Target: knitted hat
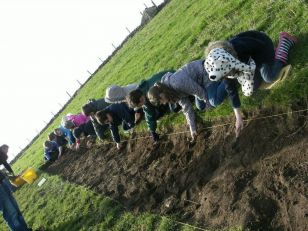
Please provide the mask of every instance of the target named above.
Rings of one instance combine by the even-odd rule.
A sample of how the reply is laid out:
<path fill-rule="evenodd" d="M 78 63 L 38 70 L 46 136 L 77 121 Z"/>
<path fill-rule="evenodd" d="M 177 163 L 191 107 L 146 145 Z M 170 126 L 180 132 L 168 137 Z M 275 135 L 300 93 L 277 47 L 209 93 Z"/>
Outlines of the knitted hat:
<path fill-rule="evenodd" d="M 254 74 L 256 66 L 255 61 L 251 58 L 249 59 L 248 64 L 243 63 L 237 59 L 225 50 L 221 48 L 215 48 L 210 51 L 204 63 L 204 67 L 208 73 L 210 81 L 219 81 L 222 77 L 232 78 L 236 78 L 241 85 L 242 91 L 245 96 L 251 96 L 254 90 Z M 230 72 L 234 70 L 236 72 Z"/>
<path fill-rule="evenodd" d="M 121 87 L 122 86 L 112 85 L 106 89 L 105 101 L 109 103 L 118 103 L 124 101 L 126 96 L 132 91 L 136 89 L 138 85 L 136 84 L 129 84 L 129 85 Z"/>
<path fill-rule="evenodd" d="M 217 81 L 224 77 L 225 77 L 229 74 L 231 70 L 234 70 L 242 72 L 254 72 L 255 68 L 255 64 L 256 63 L 252 62 L 248 65 L 240 61 L 233 56 L 222 48 L 216 48 L 212 50 L 211 50 L 205 60 L 204 65 L 205 68 L 208 73 L 209 77 L 211 81 Z M 228 76 L 229 78 L 232 77 Z"/>

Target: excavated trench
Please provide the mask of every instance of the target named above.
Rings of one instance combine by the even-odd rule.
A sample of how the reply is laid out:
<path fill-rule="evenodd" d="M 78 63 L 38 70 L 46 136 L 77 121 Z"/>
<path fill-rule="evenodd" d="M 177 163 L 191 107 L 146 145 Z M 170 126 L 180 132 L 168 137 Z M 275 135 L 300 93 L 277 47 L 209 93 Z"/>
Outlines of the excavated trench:
<path fill-rule="evenodd" d="M 117 200 L 129 210 L 138 213 L 145 211 L 168 215 L 173 215 L 182 221 L 196 224 L 202 227 L 219 229 L 241 225 L 247 230 L 308 230 L 308 137 L 307 112 L 296 113 L 261 119 L 256 119 L 264 116 L 280 113 L 272 108 L 254 113 L 250 113 L 248 121 L 238 140 L 234 140 L 234 125 L 229 125 L 205 129 L 199 135 L 196 143 L 192 146 L 187 140 L 187 134 L 166 135 L 161 137 L 161 144 L 157 147 L 153 147 L 151 139 L 141 139 L 128 141 L 124 149 L 120 151 L 116 150 L 115 145 L 111 144 L 100 145 L 89 150 L 85 148 L 78 151 L 70 151 L 60 160 L 48 167 L 46 171 L 51 174 L 57 174 L 69 181 L 89 187 L 97 192 Z M 230 118 L 208 124 L 212 126 L 232 122 L 234 118 Z M 183 131 L 185 127 L 172 132 Z"/>

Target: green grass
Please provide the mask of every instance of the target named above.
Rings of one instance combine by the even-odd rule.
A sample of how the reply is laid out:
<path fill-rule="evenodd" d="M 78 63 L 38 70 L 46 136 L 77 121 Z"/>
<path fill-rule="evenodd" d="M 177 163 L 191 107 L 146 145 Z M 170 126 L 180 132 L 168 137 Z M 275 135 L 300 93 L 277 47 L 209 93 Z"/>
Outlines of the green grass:
<path fill-rule="evenodd" d="M 249 98 L 242 98 L 242 106 L 246 109 L 253 109 L 261 106 L 273 106 L 287 108 L 293 103 L 301 99 L 307 99 L 308 89 L 308 67 L 307 60 L 308 40 L 308 17 L 307 2 L 298 0 L 291 1 L 283 0 L 272 1 L 234 0 L 227 1 L 219 0 L 212 1 L 202 0 L 193 0 L 187 1 L 173 0 L 143 29 L 127 42 L 119 52 L 101 69 L 95 75 L 77 95 L 62 114 L 33 144 L 14 165 L 16 173 L 29 166 L 38 167 L 41 163 L 43 153 L 42 144 L 51 130 L 58 126 L 60 122 L 60 117 L 69 112 L 74 113 L 80 112 L 80 107 L 90 98 L 99 98 L 104 96 L 105 90 L 110 84 L 116 84 L 123 85 L 144 79 L 159 71 L 171 68 L 175 69 L 192 60 L 202 58 L 204 49 L 209 41 L 226 39 L 239 32 L 251 29 L 265 31 L 277 43 L 279 31 L 287 31 L 298 36 L 300 42 L 291 53 L 290 60 L 293 67 L 291 74 L 287 79 L 269 92 L 261 91 Z M 104 204 L 106 199 L 95 195 L 90 191 L 78 186 L 63 182 L 58 177 L 51 177 L 48 182 L 51 186 L 45 196 L 40 198 L 40 190 L 33 186 L 23 187 L 16 195 L 17 199 L 25 210 L 26 219 L 35 226 L 42 224 L 43 220 L 48 217 L 47 226 L 55 230 L 61 230 L 56 228 L 69 226 L 73 219 L 79 220 L 84 218 L 85 224 L 80 224 L 79 229 L 88 230 L 93 226 L 94 231 L 97 221 L 108 231 L 110 223 L 115 230 L 123 230 L 129 226 L 132 231 L 141 224 L 145 226 L 147 230 L 178 230 L 171 221 L 149 214 L 137 216 L 113 208 L 109 208 Z M 198 113 L 199 117 L 204 118 L 229 115 L 232 111 L 227 102 L 217 108 L 207 113 Z M 167 126 L 174 126 L 184 121 L 183 115 L 170 115 L 160 122 L 160 128 Z M 57 200 L 56 196 L 48 192 L 59 185 L 64 186 L 62 200 Z M 102 207 L 107 210 L 101 214 L 96 212 Z M 138 131 L 145 129 L 144 123 Z M 61 208 L 67 206 L 72 209 Z M 93 204 L 90 209 L 89 204 Z"/>

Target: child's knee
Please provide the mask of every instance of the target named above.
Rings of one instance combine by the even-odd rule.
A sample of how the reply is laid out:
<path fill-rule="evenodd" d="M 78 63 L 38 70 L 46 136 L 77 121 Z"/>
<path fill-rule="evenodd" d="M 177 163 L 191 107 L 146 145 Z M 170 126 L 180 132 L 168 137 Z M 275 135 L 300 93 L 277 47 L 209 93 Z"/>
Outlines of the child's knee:
<path fill-rule="evenodd" d="M 266 76 L 262 76 L 264 81 L 264 82 L 268 83 L 272 83 L 276 78 L 276 75 L 264 75 Z"/>
<path fill-rule="evenodd" d="M 210 100 L 209 98 L 209 102 L 211 106 L 216 107 L 220 104 L 219 100 L 215 99 L 216 98 L 211 98 Z"/>

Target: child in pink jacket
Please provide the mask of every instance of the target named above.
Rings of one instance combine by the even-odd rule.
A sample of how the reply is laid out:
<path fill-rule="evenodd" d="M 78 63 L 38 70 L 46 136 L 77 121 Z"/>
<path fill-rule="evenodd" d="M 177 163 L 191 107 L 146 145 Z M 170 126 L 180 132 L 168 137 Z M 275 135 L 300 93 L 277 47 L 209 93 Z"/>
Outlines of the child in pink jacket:
<path fill-rule="evenodd" d="M 68 129 L 72 129 L 76 127 L 78 127 L 83 124 L 89 121 L 90 119 L 90 117 L 86 116 L 81 113 L 76 115 L 69 114 L 64 117 L 63 118 L 61 124 L 64 127 Z"/>

